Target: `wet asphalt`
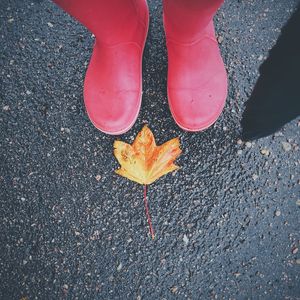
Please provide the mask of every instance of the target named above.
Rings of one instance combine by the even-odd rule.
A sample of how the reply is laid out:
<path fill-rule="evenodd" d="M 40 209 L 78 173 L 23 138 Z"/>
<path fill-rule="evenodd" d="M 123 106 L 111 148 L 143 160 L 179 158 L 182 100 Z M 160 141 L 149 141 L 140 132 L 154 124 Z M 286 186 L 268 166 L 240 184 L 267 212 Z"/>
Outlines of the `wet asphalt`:
<path fill-rule="evenodd" d="M 254 142 L 243 143 L 240 139 L 240 121 L 244 106 L 258 77 L 258 67 L 265 60 L 280 34 L 280 30 L 300 2 L 295 0 L 227 0 L 215 18 L 218 38 L 229 76 L 230 88 L 226 107 L 221 117 L 213 127 L 201 133 L 185 133 L 175 125 L 168 108 L 166 88 L 167 58 L 161 16 L 162 6 L 159 0 L 150 0 L 151 24 L 144 57 L 144 89 L 142 109 L 135 125 L 128 133 L 119 138 L 130 143 L 145 122 L 153 131 L 159 144 L 177 136 L 181 139 L 183 153 L 179 160 L 180 170 L 164 177 L 149 187 L 149 204 L 156 235 L 155 241 L 150 240 L 143 205 L 143 187 L 118 176 L 113 172 L 118 166 L 112 154 L 113 137 L 101 133 L 92 126 L 85 112 L 82 94 L 83 79 L 92 49 L 93 37 L 87 30 L 49 1 L 24 1 L 0 0 L 0 7 L 0 152 L 1 156 L 0 165 L 0 299 L 261 299 L 300 299 L 300 222 L 299 134 L 300 120 L 294 120 L 274 135 Z"/>

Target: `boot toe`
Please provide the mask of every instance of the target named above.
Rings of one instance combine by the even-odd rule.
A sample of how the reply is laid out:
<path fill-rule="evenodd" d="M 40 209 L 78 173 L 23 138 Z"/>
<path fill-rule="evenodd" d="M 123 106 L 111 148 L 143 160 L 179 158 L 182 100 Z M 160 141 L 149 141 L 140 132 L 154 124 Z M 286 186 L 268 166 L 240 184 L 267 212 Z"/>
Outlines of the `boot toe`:
<path fill-rule="evenodd" d="M 227 89 L 223 87 L 224 88 L 198 89 L 169 89 L 168 92 L 171 112 L 176 123 L 183 129 L 189 131 L 200 131 L 205 129 L 212 125 L 217 120 L 221 113 L 225 104 L 227 93 Z"/>
<path fill-rule="evenodd" d="M 133 125 L 138 115 L 140 107 L 141 101 L 141 94 L 137 91 L 120 91 L 118 92 L 106 92 L 98 93 L 97 96 L 92 98 L 92 101 L 88 101 L 88 99 L 85 99 L 87 112 L 90 119 L 94 126 L 101 131 L 107 134 L 116 135 L 124 133 L 130 129 Z"/>

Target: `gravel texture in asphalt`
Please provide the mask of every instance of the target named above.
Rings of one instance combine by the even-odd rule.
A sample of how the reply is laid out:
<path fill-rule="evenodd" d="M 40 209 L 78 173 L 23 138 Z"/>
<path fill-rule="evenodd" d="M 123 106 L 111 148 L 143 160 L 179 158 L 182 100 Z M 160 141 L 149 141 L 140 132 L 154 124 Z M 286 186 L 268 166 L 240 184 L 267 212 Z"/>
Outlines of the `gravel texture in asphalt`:
<path fill-rule="evenodd" d="M 227 0 L 215 18 L 218 39 L 229 75 L 230 88 L 226 107 L 221 117 L 213 127 L 201 133 L 185 133 L 175 125 L 168 108 L 166 88 L 167 60 L 162 21 L 162 5 L 160 0 L 150 0 L 151 22 L 144 58 L 143 83 L 144 89 L 142 109 L 135 125 L 128 133 L 119 138 L 130 143 L 144 123 L 148 123 L 160 144 L 176 136 L 180 136 L 183 152 L 179 160 L 180 170 L 164 177 L 149 187 L 149 204 L 156 235 L 155 242 L 149 237 L 143 204 L 143 187 L 118 176 L 113 172 L 118 166 L 112 154 L 112 145 L 115 138 L 98 132 L 89 121 L 83 105 L 82 87 L 93 44 L 93 35 L 50 1 L 34 1 L 0 0 L 0 70 L 1 74 L 0 97 L 1 170 L 0 179 L 0 299 L 244 299 L 300 299 L 299 211 L 300 207 L 299 148 L 299 120 L 295 120 L 274 135 L 251 143 L 239 141 L 241 115 L 259 74 L 258 68 L 276 42 L 281 29 L 300 1 L 292 0 Z"/>

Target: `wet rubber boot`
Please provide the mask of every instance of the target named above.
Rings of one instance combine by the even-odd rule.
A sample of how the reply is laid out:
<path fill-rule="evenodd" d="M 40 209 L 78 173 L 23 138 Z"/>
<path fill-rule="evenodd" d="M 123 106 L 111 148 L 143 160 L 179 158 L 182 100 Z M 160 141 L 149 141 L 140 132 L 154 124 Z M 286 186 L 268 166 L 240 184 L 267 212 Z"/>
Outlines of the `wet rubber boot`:
<path fill-rule="evenodd" d="M 84 83 L 84 101 L 89 118 L 96 128 L 107 134 L 118 135 L 126 132 L 132 127 L 137 118 L 141 106 L 142 90 L 142 57 L 148 29 L 149 19 L 149 13 L 146 0 L 55 0 L 53 1 L 89 29 L 95 36 L 95 43 L 92 55 L 87 71 Z"/>
<path fill-rule="evenodd" d="M 216 11 L 222 3 L 222 0 L 164 0 L 164 24 L 166 36 L 168 55 L 168 99 L 171 112 L 176 123 L 183 129 L 189 131 L 200 131 L 205 129 L 212 125 L 219 117 L 224 107 L 227 96 L 227 76 L 225 68 L 215 36 L 213 17 Z"/>

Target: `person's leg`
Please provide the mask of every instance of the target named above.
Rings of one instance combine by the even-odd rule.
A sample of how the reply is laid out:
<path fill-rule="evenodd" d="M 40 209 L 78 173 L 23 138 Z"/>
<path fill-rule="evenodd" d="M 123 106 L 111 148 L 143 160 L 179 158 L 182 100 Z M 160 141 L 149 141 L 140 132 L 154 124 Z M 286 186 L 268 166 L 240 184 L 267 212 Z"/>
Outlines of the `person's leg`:
<path fill-rule="evenodd" d="M 53 1 L 88 28 L 91 32 L 95 34 L 96 40 L 91 60 L 87 72 L 84 84 L 84 99 L 87 112 L 92 122 L 97 128 L 106 133 L 113 134 L 120 134 L 129 130 L 136 120 L 141 105 L 142 89 L 142 56 L 148 28 L 149 15 L 146 0 L 55 0 Z"/>
<path fill-rule="evenodd" d="M 201 31 L 205 28 L 212 19 L 215 13 L 220 6 L 223 2 L 223 0 L 164 0 L 164 9 L 165 27 L 169 38 L 177 39 L 181 42 L 193 42 L 195 38 L 199 37 L 201 35 Z"/>
<path fill-rule="evenodd" d="M 169 65 L 168 74 L 168 93 L 170 108 L 173 116 L 176 122 L 181 128 L 191 131 L 198 131 L 206 129 L 215 122 L 221 113 L 224 106 L 227 95 L 227 76 L 215 36 L 213 21 L 213 17 L 216 11 L 222 3 L 222 0 L 164 0 L 164 23 L 167 41 Z"/>

